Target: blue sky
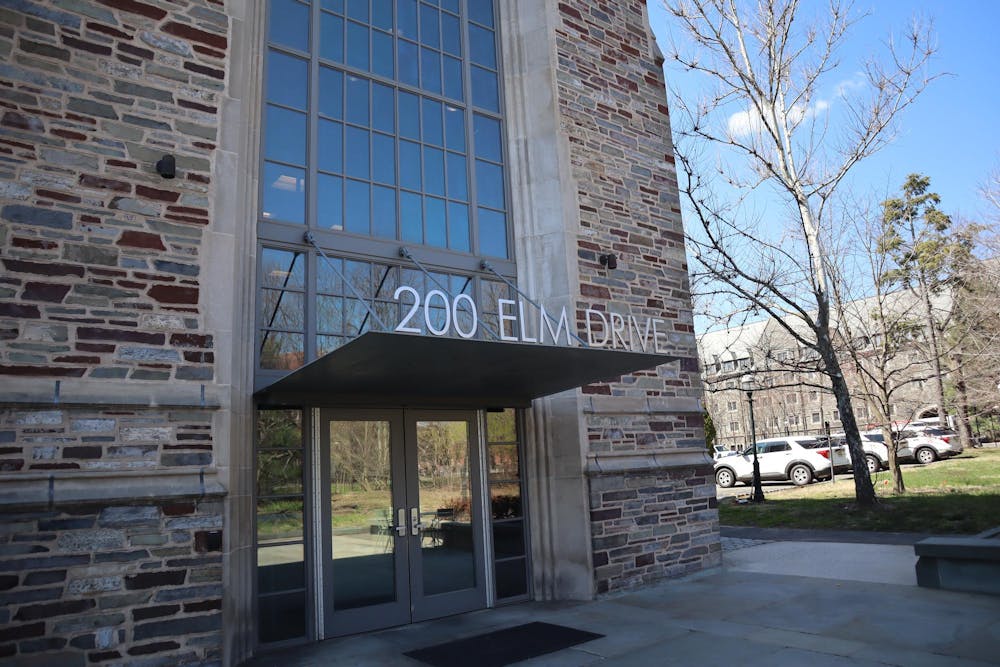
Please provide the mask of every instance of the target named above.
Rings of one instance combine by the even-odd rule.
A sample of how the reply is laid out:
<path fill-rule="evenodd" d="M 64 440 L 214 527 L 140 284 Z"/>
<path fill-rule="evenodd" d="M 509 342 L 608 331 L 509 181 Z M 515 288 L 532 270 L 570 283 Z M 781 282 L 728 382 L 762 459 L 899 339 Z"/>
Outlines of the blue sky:
<path fill-rule="evenodd" d="M 892 31 L 898 34 L 914 16 L 932 19 L 939 51 L 930 65 L 933 71 L 950 73 L 935 81 L 901 118 L 898 137 L 891 145 L 858 167 L 854 182 L 856 188 L 871 188 L 879 195 L 896 192 L 908 173 L 918 172 L 930 176 L 932 188 L 942 196 L 942 208 L 950 214 L 975 219 L 985 208 L 977 192 L 991 170 L 1000 168 L 1000 66 L 1000 3 L 993 0 L 954 0 L 950 2 L 932 1 L 858 0 L 854 8 L 857 13 L 870 13 L 852 28 L 841 54 L 844 67 L 853 67 L 881 47 Z M 649 0 L 651 24 L 663 47 L 668 24 L 659 0 Z M 818 0 L 803 0 L 802 9 L 807 12 L 822 11 L 826 3 Z M 681 86 L 684 82 L 667 70 L 667 86 Z"/>

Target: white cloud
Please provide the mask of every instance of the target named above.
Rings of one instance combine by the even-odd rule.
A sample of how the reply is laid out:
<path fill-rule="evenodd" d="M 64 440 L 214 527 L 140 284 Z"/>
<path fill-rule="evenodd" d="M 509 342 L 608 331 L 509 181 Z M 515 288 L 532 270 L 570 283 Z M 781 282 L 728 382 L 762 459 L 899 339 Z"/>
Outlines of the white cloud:
<path fill-rule="evenodd" d="M 727 128 L 731 137 L 738 138 L 761 134 L 765 127 L 765 123 L 758 112 L 754 109 L 734 113 L 727 119 Z M 828 101 L 820 99 L 808 108 L 801 105 L 795 105 L 789 111 L 789 120 L 793 123 L 797 123 L 803 120 L 815 117 L 828 111 L 831 105 Z"/>

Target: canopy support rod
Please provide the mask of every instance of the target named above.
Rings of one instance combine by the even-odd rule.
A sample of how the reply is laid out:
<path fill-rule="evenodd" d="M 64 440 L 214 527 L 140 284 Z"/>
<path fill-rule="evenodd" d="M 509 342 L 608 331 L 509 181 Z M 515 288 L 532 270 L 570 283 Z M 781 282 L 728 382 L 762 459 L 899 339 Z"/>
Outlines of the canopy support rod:
<path fill-rule="evenodd" d="M 549 325 L 554 324 L 558 327 L 560 325 L 545 311 L 543 307 L 522 291 L 514 284 L 501 274 L 486 260 L 481 260 L 481 268 L 492 273 L 524 299 L 538 310 L 541 316 L 547 319 Z M 585 349 L 591 346 L 577 335 L 567 328 L 567 333 L 580 343 Z"/>
<path fill-rule="evenodd" d="M 374 321 L 378 324 L 382 331 L 388 331 L 385 324 L 367 301 L 356 289 L 353 285 L 336 266 L 333 262 L 316 242 L 312 232 L 308 231 L 304 233 L 304 240 L 315 248 L 328 265 L 338 276 L 365 308 Z"/>
<path fill-rule="evenodd" d="M 412 254 L 406 246 L 401 246 L 399 252 L 400 256 L 410 261 L 417 266 L 419 270 L 450 298 L 454 303 L 455 297 L 448 288 L 441 284 Z M 496 340 L 500 340 L 499 334 L 482 322 L 477 323 Z M 465 308 L 468 313 L 468 307 Z M 466 285 L 469 283 L 467 279 Z"/>

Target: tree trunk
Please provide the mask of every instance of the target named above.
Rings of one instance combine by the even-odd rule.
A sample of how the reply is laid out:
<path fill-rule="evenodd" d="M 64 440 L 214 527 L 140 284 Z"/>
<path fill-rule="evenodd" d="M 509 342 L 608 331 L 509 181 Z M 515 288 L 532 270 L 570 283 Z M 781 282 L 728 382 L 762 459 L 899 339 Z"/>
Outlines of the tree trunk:
<path fill-rule="evenodd" d="M 955 380 L 954 384 L 956 393 L 955 400 L 955 406 L 957 414 L 957 430 L 963 449 L 969 449 L 972 445 L 972 441 L 970 429 L 968 392 L 962 367 L 962 361 L 960 357 L 952 357 L 952 370 Z"/>
<path fill-rule="evenodd" d="M 821 329 L 817 333 L 817 347 L 826 367 L 826 371 L 831 380 L 832 390 L 834 394 L 847 441 L 853 466 L 853 475 L 855 484 L 856 504 L 862 508 L 873 508 L 877 501 L 873 485 L 866 465 L 857 464 L 865 461 L 865 455 L 851 401 L 851 394 L 843 373 L 828 331 Z"/>
<path fill-rule="evenodd" d="M 894 438 L 891 426 L 883 425 L 882 428 L 883 440 L 887 450 L 888 460 L 888 467 L 892 475 L 893 483 L 893 489 L 895 494 L 901 494 L 905 493 L 905 485 L 900 464 L 898 459 L 897 444 Z"/>

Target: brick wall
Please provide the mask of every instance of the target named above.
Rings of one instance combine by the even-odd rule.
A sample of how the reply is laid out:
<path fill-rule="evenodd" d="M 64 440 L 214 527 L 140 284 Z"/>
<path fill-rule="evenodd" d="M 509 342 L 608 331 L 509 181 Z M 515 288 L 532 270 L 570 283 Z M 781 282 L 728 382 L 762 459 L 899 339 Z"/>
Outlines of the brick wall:
<path fill-rule="evenodd" d="M 209 0 L 176 3 L 110 0 L 51 3 L 18 0 L 0 9 L 0 223 L 0 376 L 203 382 L 213 379 L 213 337 L 202 330 L 200 245 L 210 218 L 211 164 L 218 128 L 217 97 L 224 87 L 228 22 L 220 3 Z M 152 165 L 166 153 L 176 156 L 178 171 L 176 179 L 161 179 Z"/>
<path fill-rule="evenodd" d="M 216 380 L 215 338 L 206 325 L 204 256 L 215 192 L 212 176 L 219 131 L 219 109 L 227 83 L 230 20 L 221 0 L 76 0 L 64 2 L 13 0 L 0 6 L 0 661 L 12 657 L 38 665 L 221 663 L 223 491 L 216 480 L 215 412 L 205 406 L 205 387 Z M 176 179 L 161 178 L 153 165 L 168 153 L 176 158 Z"/>
<path fill-rule="evenodd" d="M 583 326 L 585 309 L 664 319 L 668 333 L 662 349 L 679 360 L 649 371 L 586 387 L 585 419 L 591 457 L 612 453 L 621 455 L 613 475 L 591 465 L 590 498 L 595 585 L 599 593 L 624 588 L 720 563 L 720 551 L 712 465 L 707 461 L 693 466 L 643 455 L 675 449 L 705 449 L 700 383 L 678 193 L 660 56 L 648 27 L 644 0 L 565 0 L 559 3 L 560 26 L 557 32 L 559 110 L 561 129 L 568 135 L 580 217 L 577 248 L 580 288 L 577 310 L 578 323 Z M 600 254 L 615 253 L 619 267 L 611 271 L 599 263 Z"/>
<path fill-rule="evenodd" d="M 146 664 L 146 659 L 155 659 L 155 664 L 221 664 L 222 557 L 221 553 L 222 502 L 175 501 L 118 506 L 83 505 L 73 508 L 5 513 L 0 535 L 0 660 L 19 658 L 25 662 L 71 667 L 92 664 Z"/>

